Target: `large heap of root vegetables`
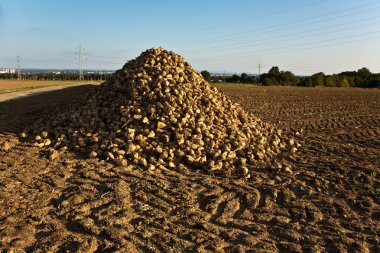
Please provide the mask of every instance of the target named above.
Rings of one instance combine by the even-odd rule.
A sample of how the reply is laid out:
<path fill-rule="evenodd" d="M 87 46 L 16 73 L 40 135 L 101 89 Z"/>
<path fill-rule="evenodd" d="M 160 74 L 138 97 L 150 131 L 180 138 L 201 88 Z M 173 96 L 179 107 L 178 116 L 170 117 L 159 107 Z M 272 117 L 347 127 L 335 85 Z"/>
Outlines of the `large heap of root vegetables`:
<path fill-rule="evenodd" d="M 229 174 L 239 173 L 249 177 L 249 171 L 258 166 L 269 164 L 280 152 L 296 150 L 293 138 L 282 137 L 282 132 L 263 122 L 255 116 L 247 112 L 205 81 L 181 56 L 161 48 L 152 48 L 142 53 L 139 57 L 126 63 L 123 68 L 115 72 L 109 80 L 98 87 L 81 102 L 70 106 L 68 110 L 57 115 L 54 119 L 41 121 L 32 127 L 36 145 L 44 148 L 48 147 L 55 150 L 75 150 L 94 158 L 104 159 L 121 166 L 130 166 L 153 170 L 162 168 L 179 169 L 185 168 L 218 171 Z"/>

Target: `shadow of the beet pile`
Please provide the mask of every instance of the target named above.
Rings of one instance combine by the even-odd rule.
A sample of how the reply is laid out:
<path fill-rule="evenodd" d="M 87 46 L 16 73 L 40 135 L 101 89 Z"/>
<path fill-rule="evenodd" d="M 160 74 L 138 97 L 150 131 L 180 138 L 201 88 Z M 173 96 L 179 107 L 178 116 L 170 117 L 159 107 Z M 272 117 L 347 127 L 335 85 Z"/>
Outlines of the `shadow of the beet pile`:
<path fill-rule="evenodd" d="M 37 119 L 53 116 L 58 112 L 63 110 L 73 102 L 82 98 L 88 93 L 96 87 L 89 84 L 87 85 L 83 85 L 65 88 L 58 90 L 43 92 L 5 101 L 0 103 L 0 134 L 10 133 L 19 134 L 28 126 L 32 125 Z"/>

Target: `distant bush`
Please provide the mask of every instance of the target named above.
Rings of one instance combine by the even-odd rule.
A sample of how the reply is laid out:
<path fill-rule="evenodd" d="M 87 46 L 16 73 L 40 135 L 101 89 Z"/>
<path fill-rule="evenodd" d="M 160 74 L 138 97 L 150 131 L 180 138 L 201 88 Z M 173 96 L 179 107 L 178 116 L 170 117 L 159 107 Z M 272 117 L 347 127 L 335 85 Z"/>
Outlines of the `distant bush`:
<path fill-rule="evenodd" d="M 260 76 L 260 79 L 263 80 L 262 84 L 267 86 L 271 85 L 275 85 L 292 86 L 298 85 L 299 81 L 300 83 L 300 78 L 294 75 L 292 72 L 288 71 L 280 71 L 278 67 L 276 66 L 275 66 L 270 69 L 268 73 L 265 73 Z"/>
<path fill-rule="evenodd" d="M 211 82 L 212 80 L 210 72 L 209 72 L 205 70 L 201 71 L 202 78 L 203 77 L 207 82 Z"/>
<path fill-rule="evenodd" d="M 295 76 L 292 72 L 288 71 L 280 71 L 278 67 L 276 66 L 271 68 L 268 72 L 261 75 L 260 77 L 263 85 L 293 85 L 309 87 L 325 86 L 326 87 L 353 87 L 376 88 L 380 88 L 380 74 L 375 74 L 371 73 L 369 69 L 363 67 L 357 71 L 349 71 L 331 75 L 326 75 L 322 72 L 316 73 L 310 76 L 303 77 L 299 77 Z"/>
<path fill-rule="evenodd" d="M 275 85 L 290 86 L 295 86 L 314 87 L 318 86 L 335 87 L 352 87 L 375 88 L 380 88 L 380 73 L 374 74 L 369 69 L 364 67 L 356 71 L 347 71 L 331 75 L 325 75 L 322 71 L 309 76 L 304 76 L 302 77 L 294 75 L 291 71 L 281 71 L 278 66 L 273 66 L 269 71 L 258 76 L 242 73 L 240 76 L 236 74 L 227 76 L 228 75 L 211 75 L 211 73 L 205 70 L 201 71 L 201 74 L 206 81 L 211 82 L 246 83 L 244 84 L 261 84 L 267 86 Z M 51 72 L 29 72 L 25 73 L 22 73 L 22 79 L 29 80 L 78 80 L 78 73 L 72 72 L 62 72 L 59 74 Z M 112 75 L 109 73 L 84 73 L 84 80 L 106 80 Z M 17 73 L 5 73 L 0 75 L 0 79 L 17 79 Z"/>

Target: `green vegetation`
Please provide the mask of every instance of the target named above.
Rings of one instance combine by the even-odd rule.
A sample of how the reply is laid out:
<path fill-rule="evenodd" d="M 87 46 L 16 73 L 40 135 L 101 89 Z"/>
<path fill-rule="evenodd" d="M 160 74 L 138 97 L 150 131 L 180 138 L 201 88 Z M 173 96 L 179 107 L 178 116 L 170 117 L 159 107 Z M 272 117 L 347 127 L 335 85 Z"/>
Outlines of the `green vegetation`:
<path fill-rule="evenodd" d="M 316 73 L 310 76 L 297 76 L 289 71 L 280 71 L 279 67 L 273 66 L 268 72 L 261 75 L 260 76 L 248 75 L 244 73 L 240 75 L 232 75 L 228 76 L 220 75 L 215 75 L 208 77 L 213 82 L 241 83 L 250 84 L 259 84 L 267 86 L 273 85 L 290 86 L 296 86 L 315 87 L 319 86 L 330 87 L 352 87 L 375 88 L 380 88 L 380 73 L 371 73 L 369 69 L 363 67 L 357 71 L 348 71 L 337 74 L 326 75 L 322 72 Z M 206 71 L 201 71 L 203 77 L 205 73 L 211 74 Z"/>
<path fill-rule="evenodd" d="M 210 72 L 209 72 L 205 70 L 200 72 L 202 73 L 201 74 L 203 77 L 207 82 L 211 82 L 212 80 L 212 78 Z"/>
<path fill-rule="evenodd" d="M 67 81 L 76 80 L 80 79 L 78 73 L 72 72 L 62 72 L 58 74 L 59 73 L 49 72 L 26 72 L 28 73 L 23 72 L 22 75 L 22 79 L 25 80 L 58 80 Z M 108 79 L 109 76 L 110 78 L 111 73 L 84 73 L 84 81 L 104 81 Z M 0 74 L 0 79 L 5 79 L 16 80 L 17 78 L 17 73 L 6 73 L 4 74 Z"/>
<path fill-rule="evenodd" d="M 263 85 L 297 85 L 299 82 L 299 78 L 295 76 L 292 72 L 288 71 L 280 71 L 278 67 L 276 66 L 277 67 L 272 67 L 267 74 L 263 74 L 259 77 L 262 81 Z"/>
<path fill-rule="evenodd" d="M 308 77 L 301 78 L 299 85 L 302 86 L 313 87 L 317 86 L 336 87 L 355 87 L 376 88 L 380 88 L 380 74 L 374 74 L 370 72 L 368 68 L 362 68 L 357 71 L 344 72 L 337 74 L 329 75 L 325 75 L 321 72 Z"/>
<path fill-rule="evenodd" d="M 364 67 L 356 71 L 346 71 L 338 74 L 326 75 L 322 72 L 316 73 L 310 76 L 296 76 L 290 71 L 281 71 L 278 66 L 274 66 L 266 73 L 264 73 L 259 76 L 243 73 L 240 75 L 213 75 L 209 72 L 205 70 L 201 71 L 201 74 L 207 82 L 213 82 L 239 83 L 248 84 L 259 84 L 267 86 L 273 85 L 290 86 L 296 86 L 315 87 L 319 86 L 332 87 L 353 87 L 376 88 L 380 88 L 380 73 L 371 73 L 369 69 Z M 23 73 L 23 80 L 33 80 L 38 81 L 47 80 L 78 81 L 78 73 L 65 73 L 65 72 L 58 74 L 50 72 L 44 73 Z M 97 73 L 84 73 L 84 81 L 97 81 L 99 82 L 107 80 L 111 74 Z M 17 74 L 0 74 L 0 79 L 17 80 Z M 33 85 L 32 87 L 27 89 L 33 89 Z"/>
<path fill-rule="evenodd" d="M 242 73 L 240 76 L 235 74 L 233 75 L 227 76 L 223 75 L 217 76 L 219 75 L 214 75 L 212 76 L 209 71 L 203 70 L 205 71 L 201 71 L 201 74 L 205 80 L 209 82 L 220 83 L 237 83 L 250 84 L 254 84 L 258 82 L 258 80 L 256 76 L 249 75 L 245 73 Z"/>
<path fill-rule="evenodd" d="M 97 81 L 80 81 L 76 80 L 72 81 L 49 81 L 45 80 L 41 81 L 29 80 L 6 80 L 2 79 L 4 80 L 0 80 L 0 94 L 10 93 L 14 92 L 30 90 L 49 87 L 66 85 L 83 84 L 98 84 L 101 82 Z"/>
<path fill-rule="evenodd" d="M 45 85 L 43 86 L 33 86 L 23 87 L 11 89 L 0 89 L 0 94 L 16 92 L 28 90 L 30 90 L 42 88 L 54 86 L 57 86 L 55 85 Z"/>

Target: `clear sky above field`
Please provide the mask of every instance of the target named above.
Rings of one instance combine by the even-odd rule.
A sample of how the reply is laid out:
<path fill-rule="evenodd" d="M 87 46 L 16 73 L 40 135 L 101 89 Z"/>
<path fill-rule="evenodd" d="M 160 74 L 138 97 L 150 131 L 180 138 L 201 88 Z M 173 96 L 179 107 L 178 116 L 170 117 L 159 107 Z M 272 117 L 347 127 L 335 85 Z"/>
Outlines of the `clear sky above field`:
<path fill-rule="evenodd" d="M 372 72 L 380 72 L 380 1 L 368 0 L 292 0 L 288 1 L 276 0 L 264 1 L 242 0 L 195 0 L 189 1 L 167 0 L 115 1 L 85 0 L 80 1 L 68 0 L 63 1 L 53 0 L 0 0 L 0 67 L 15 67 L 17 54 L 21 56 L 23 68 L 78 68 L 74 53 L 80 42 L 87 50 L 84 68 L 109 69 L 118 69 L 128 60 L 137 56 L 142 51 L 148 48 L 162 46 L 181 54 L 198 70 L 257 73 L 259 63 L 263 72 L 267 72 L 271 66 L 279 66 L 281 70 L 290 70 L 297 74 L 310 74 L 321 71 L 327 73 L 336 73 L 347 70 L 356 70 L 364 66 L 369 68 Z"/>

